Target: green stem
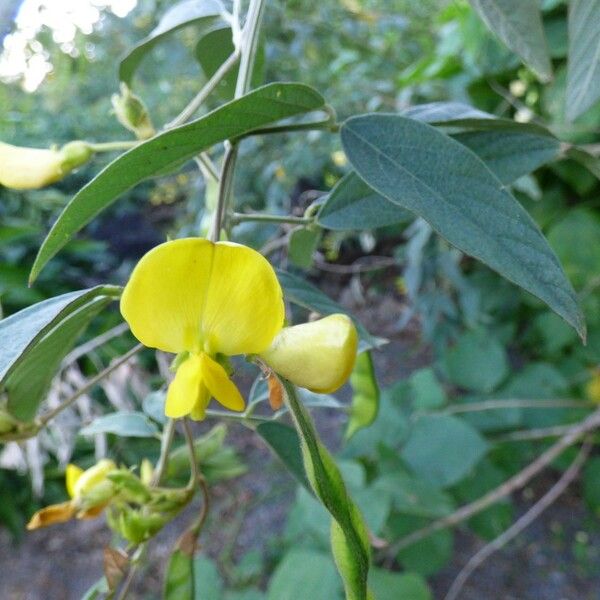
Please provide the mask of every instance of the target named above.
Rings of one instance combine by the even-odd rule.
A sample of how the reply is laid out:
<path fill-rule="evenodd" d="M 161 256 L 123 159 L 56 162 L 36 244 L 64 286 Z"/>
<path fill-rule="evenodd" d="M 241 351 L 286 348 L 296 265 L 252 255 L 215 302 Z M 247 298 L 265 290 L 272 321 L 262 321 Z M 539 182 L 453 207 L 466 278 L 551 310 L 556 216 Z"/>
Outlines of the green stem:
<path fill-rule="evenodd" d="M 170 447 L 172 443 L 175 431 L 175 419 L 170 418 L 164 426 L 161 441 L 161 450 L 160 455 L 154 474 L 153 480 L 152 482 L 153 486 L 159 486 L 166 470 L 168 464 Z"/>
<path fill-rule="evenodd" d="M 165 125 L 165 129 L 170 129 L 181 125 L 190 119 L 227 74 L 237 63 L 240 58 L 240 53 L 239 49 L 235 49 L 233 53 L 223 62 L 219 68 L 186 107 L 182 110 L 180 114 L 171 121 Z"/>
<path fill-rule="evenodd" d="M 89 143 L 90 147 L 92 148 L 94 152 L 109 152 L 121 150 L 127 150 L 135 147 L 142 142 L 139 140 L 132 140 L 130 141 L 120 141 L 100 143 Z"/>
<path fill-rule="evenodd" d="M 310 218 L 281 215 L 258 214 L 250 213 L 233 213 L 228 220 L 230 224 L 235 225 L 244 222 L 251 221 L 255 222 L 276 223 L 303 224 L 307 225 L 313 223 L 314 219 Z"/>
<path fill-rule="evenodd" d="M 235 98 L 241 97 L 249 91 L 251 84 L 251 79 L 257 52 L 260 26 L 262 21 L 266 0 L 250 0 L 247 16 L 242 35 L 240 64 L 235 92 Z M 233 182 L 238 153 L 238 147 L 236 143 L 227 144 L 221 172 L 217 206 L 215 210 L 213 225 L 211 233 L 211 241 L 219 240 L 221 227 L 229 204 L 233 186 Z"/>

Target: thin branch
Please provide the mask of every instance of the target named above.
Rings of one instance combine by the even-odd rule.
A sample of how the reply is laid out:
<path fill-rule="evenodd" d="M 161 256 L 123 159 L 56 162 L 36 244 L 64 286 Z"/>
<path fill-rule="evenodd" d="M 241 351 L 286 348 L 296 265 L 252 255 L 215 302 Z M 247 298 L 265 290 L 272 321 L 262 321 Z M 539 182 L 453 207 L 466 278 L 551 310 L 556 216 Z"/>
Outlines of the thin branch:
<path fill-rule="evenodd" d="M 109 152 L 123 150 L 128 150 L 135 147 L 141 143 L 142 143 L 142 140 L 128 140 L 126 141 L 118 141 L 99 143 L 91 143 L 89 144 L 94 152 Z"/>
<path fill-rule="evenodd" d="M 490 400 L 465 404 L 455 404 L 432 414 L 453 414 L 515 408 L 529 408 L 533 409 L 550 408 L 589 408 L 594 406 L 594 403 L 579 400 L 563 399 L 535 400 L 533 399 L 502 399 L 498 400 Z"/>
<path fill-rule="evenodd" d="M 207 152 L 203 152 L 194 157 L 194 159 L 203 174 L 205 173 L 218 183 L 219 179 L 219 174 L 217 169 Z"/>
<path fill-rule="evenodd" d="M 195 454 L 194 439 L 188 419 L 184 418 L 182 421 L 185 440 L 188 448 L 190 465 L 191 470 L 190 483 L 193 487 L 198 483 L 201 476 L 198 466 Z"/>
<path fill-rule="evenodd" d="M 586 440 L 574 461 L 559 479 L 542 498 L 538 501 L 510 527 L 494 540 L 486 545 L 472 557 L 454 580 L 444 600 L 456 600 L 460 592 L 468 579 L 479 566 L 493 554 L 515 538 L 543 513 L 568 487 L 578 475 L 590 452 L 592 445 L 590 440 Z"/>
<path fill-rule="evenodd" d="M 180 114 L 171 121 L 165 125 L 164 129 L 170 129 L 181 125 L 190 119 L 214 90 L 229 71 L 233 68 L 240 58 L 240 53 L 237 48 L 218 69 L 186 107 L 182 110 Z"/>
<path fill-rule="evenodd" d="M 363 260 L 364 264 L 356 260 L 352 265 L 344 265 L 328 263 L 317 257 L 315 260 L 315 266 L 319 269 L 329 272 L 339 274 L 355 274 L 383 269 L 398 265 L 397 260 L 391 257 L 364 257 L 364 259 L 372 258 L 372 262 L 368 263 Z"/>
<path fill-rule="evenodd" d="M 447 516 L 434 521 L 425 527 L 414 532 L 390 544 L 386 552 L 392 555 L 439 530 L 454 526 L 487 508 L 518 489 L 522 488 L 526 483 L 544 469 L 567 448 L 571 446 L 587 433 L 600 427 L 600 410 L 597 410 L 580 423 L 570 428 L 568 432 L 532 462 L 521 471 L 499 486 L 473 502 L 463 506 L 453 513 Z"/>
<path fill-rule="evenodd" d="M 138 344 L 125 354 L 114 361 L 107 367 L 95 376 L 88 380 L 87 384 L 82 387 L 70 397 L 52 410 L 41 416 L 37 421 L 38 427 L 43 427 L 58 414 L 70 406 L 82 396 L 88 393 L 94 386 L 111 373 L 124 364 L 136 354 L 144 348 L 143 344 Z"/>
<path fill-rule="evenodd" d="M 102 334 L 75 348 L 68 354 L 64 358 L 61 364 L 61 369 L 63 369 L 70 364 L 108 342 L 129 330 L 129 325 L 126 323 L 121 323 Z"/>
<path fill-rule="evenodd" d="M 536 440 L 552 437 L 559 437 L 567 432 L 572 428 L 572 424 L 568 425 L 561 425 L 544 428 L 516 431 L 494 437 L 492 442 L 497 443 Z"/>
<path fill-rule="evenodd" d="M 219 181 L 218 197 L 213 219 L 210 235 L 210 239 L 215 242 L 219 240 L 223 220 L 233 187 L 235 165 L 237 157 L 237 145 L 227 143 L 220 176 Z"/>
<path fill-rule="evenodd" d="M 233 213 L 228 220 L 233 225 L 248 221 L 259 222 L 273 223 L 306 224 L 310 224 L 314 222 L 314 219 L 302 217 L 281 215 L 275 215 L 256 213 Z"/>

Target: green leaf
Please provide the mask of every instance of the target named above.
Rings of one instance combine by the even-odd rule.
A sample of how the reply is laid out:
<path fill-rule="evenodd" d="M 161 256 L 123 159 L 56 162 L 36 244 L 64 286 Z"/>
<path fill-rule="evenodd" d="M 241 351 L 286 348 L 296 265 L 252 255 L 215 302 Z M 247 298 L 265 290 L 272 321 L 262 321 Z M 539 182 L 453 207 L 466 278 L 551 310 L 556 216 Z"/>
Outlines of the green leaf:
<path fill-rule="evenodd" d="M 293 230 L 290 237 L 288 252 L 290 262 L 296 266 L 305 269 L 309 269 L 313 263 L 313 256 L 318 247 L 321 237 L 322 232 L 319 228 L 313 227 L 299 227 Z"/>
<path fill-rule="evenodd" d="M 195 55 L 206 77 L 211 78 L 219 68 L 229 57 L 234 51 L 231 28 L 218 27 L 200 37 L 195 49 Z M 227 73 L 215 90 L 221 99 L 231 100 L 234 96 L 239 68 L 239 64 Z M 260 87 L 264 80 L 265 58 L 264 45 L 259 43 L 253 71 L 251 88 Z"/>
<path fill-rule="evenodd" d="M 194 600 L 219 600 L 223 592 L 223 583 L 215 562 L 205 556 L 201 555 L 194 558 L 192 566 L 193 568 L 194 590 Z"/>
<path fill-rule="evenodd" d="M 244 135 L 259 127 L 296 115 L 316 110 L 323 106 L 324 100 L 316 91 L 306 85 L 291 83 L 273 83 L 252 91 L 248 94 L 224 105 L 196 120 L 158 135 L 118 157 L 75 195 L 60 215 L 40 248 L 31 272 L 30 281 L 34 281 L 45 264 L 81 229 L 122 194 L 144 180 L 166 170 L 174 168 L 217 143 Z"/>
<path fill-rule="evenodd" d="M 520 177 L 555 159 L 559 156 L 561 147 L 559 140 L 550 136 L 514 131 L 470 131 L 454 134 L 453 138 L 473 151 L 481 159 L 503 184 L 510 184 Z"/>
<path fill-rule="evenodd" d="M 273 452 L 277 455 L 284 465 L 296 479 L 300 483 L 307 489 L 311 489 L 306 476 L 302 460 L 302 453 L 300 445 L 300 440 L 295 429 L 286 425 L 274 421 L 259 424 L 256 428 L 256 432 L 261 436 Z"/>
<path fill-rule="evenodd" d="M 289 301 L 297 305 L 325 316 L 332 314 L 339 313 L 347 314 L 353 321 L 361 338 L 360 351 L 379 347 L 387 341 L 376 337 L 369 333 L 366 329 L 358 320 L 339 304 L 327 296 L 316 287 L 303 279 L 290 273 L 277 269 L 277 275 L 286 297 Z"/>
<path fill-rule="evenodd" d="M 431 591 L 424 578 L 418 574 L 414 573 L 399 573 L 379 568 L 373 568 L 369 579 L 376 600 L 433 600 L 433 596 Z"/>
<path fill-rule="evenodd" d="M 505 45 L 519 55 L 527 66 L 531 68 L 543 82 L 549 81 L 552 77 L 552 68 L 542 22 L 540 6 L 538 0 L 470 0 L 470 2 L 491 31 L 496 34 Z"/>
<path fill-rule="evenodd" d="M 372 229 L 409 221 L 414 218 L 413 214 L 386 199 L 371 188 L 354 172 L 350 172 L 342 178 L 328 194 L 319 212 L 317 220 L 320 225 L 331 230 L 353 230 Z"/>
<path fill-rule="evenodd" d="M 331 545 L 338 570 L 343 580 L 347 600 L 369 600 L 370 595 L 367 588 L 367 582 L 370 560 L 370 546 L 365 525 L 358 509 L 349 496 L 339 470 L 330 454 L 318 438 L 310 416 L 300 402 L 294 386 L 286 380 L 280 380 L 284 387 L 286 404 L 291 412 L 296 429 L 300 438 L 305 471 L 315 494 L 333 517 L 331 525 Z"/>
<path fill-rule="evenodd" d="M 426 124 L 394 115 L 366 115 L 349 119 L 342 127 L 342 140 L 346 154 L 358 174 L 374 189 L 392 201 L 424 218 L 441 235 L 461 250 L 477 258 L 505 277 L 538 297 L 568 322 L 585 338 L 585 323 L 575 293 L 552 250 L 531 217 L 478 157 L 466 147 Z"/>
<path fill-rule="evenodd" d="M 192 557 L 178 549 L 171 554 L 166 570 L 164 581 L 164 600 L 194 600 L 194 593 Z"/>
<path fill-rule="evenodd" d="M 567 157 L 577 162 L 588 170 L 593 175 L 600 180 L 600 158 L 591 154 L 579 147 L 571 147 L 566 152 Z"/>
<path fill-rule="evenodd" d="M 600 20 L 598 16 L 600 12 L 600 0 L 570 0 L 569 7 L 568 27 L 569 31 L 569 47 L 567 69 L 566 104 L 566 112 L 568 120 L 573 120 L 583 113 L 600 99 Z"/>
<path fill-rule="evenodd" d="M 452 557 L 453 545 L 453 532 L 447 529 L 434 532 L 429 536 L 404 548 L 397 553 L 396 558 L 406 570 L 415 572 L 423 576 L 430 576 L 435 574 L 441 569 L 448 564 Z M 391 539 L 401 538 L 425 526 L 430 522 L 426 519 L 417 517 L 408 517 L 404 515 L 392 515 L 388 521 L 389 535 Z"/>
<path fill-rule="evenodd" d="M 593 457 L 586 464 L 583 474 L 583 497 L 588 507 L 596 516 L 600 516 L 600 457 Z"/>
<path fill-rule="evenodd" d="M 0 321 L 0 339 L 11 340 L 0 349 L 0 388 L 8 395 L 7 408 L 14 417 L 22 421 L 29 421 L 34 417 L 62 360 L 72 347 L 82 332 L 97 313 L 120 294 L 120 288 L 108 286 L 99 286 L 92 288 L 66 294 L 40 302 Z"/>
<path fill-rule="evenodd" d="M 383 495 L 391 494 L 394 512 L 412 517 L 440 518 L 450 514 L 454 509 L 454 504 L 451 497 L 445 492 L 422 478 L 413 476 L 402 472 L 390 472 L 381 476 L 373 482 L 372 487 Z"/>
<path fill-rule="evenodd" d="M 122 59 L 119 66 L 119 79 L 129 85 L 139 65 L 147 53 L 167 36 L 184 27 L 196 23 L 211 23 L 218 19 L 224 13 L 224 8 L 221 2 L 217 0 L 185 0 L 174 5 L 163 15 L 157 26 Z"/>
<path fill-rule="evenodd" d="M 156 390 L 147 395 L 142 402 L 142 409 L 147 415 L 155 421 L 161 424 L 165 424 L 168 419 L 165 414 L 166 391 L 162 390 Z"/>
<path fill-rule="evenodd" d="M 375 373 L 372 357 L 370 352 L 364 352 L 357 356 L 356 363 L 350 378 L 350 382 L 353 392 L 349 418 L 344 438 L 349 439 L 360 429 L 367 427 L 373 423 L 376 418 L 378 413 L 380 392 Z"/>
<path fill-rule="evenodd" d="M 473 391 L 488 393 L 494 390 L 508 374 L 508 363 L 506 354 L 503 347 L 494 336 L 482 329 L 472 330 L 461 335 L 455 345 L 446 349 L 444 357 L 444 364 L 449 380 L 457 386 Z"/>
<path fill-rule="evenodd" d="M 415 424 L 401 452 L 402 457 L 410 467 L 426 481 L 441 488 L 453 485 L 465 477 L 485 455 L 488 449 L 488 445 L 475 429 L 462 420 L 452 416 L 440 415 L 422 417 Z"/>
<path fill-rule="evenodd" d="M 427 410 L 441 407 L 447 402 L 446 392 L 438 380 L 433 369 L 429 367 L 418 370 L 411 375 L 409 382 L 413 398 L 412 401 L 413 407 L 418 410 Z"/>
<path fill-rule="evenodd" d="M 101 433 L 110 433 L 125 437 L 156 437 L 158 430 L 157 426 L 151 421 L 143 413 L 130 411 L 121 411 L 110 414 L 103 415 L 94 419 L 91 423 L 80 430 L 81 435 L 89 436 Z"/>
<path fill-rule="evenodd" d="M 308 550 L 290 550 L 284 557 L 275 570 L 268 587 L 267 600 L 315 600 L 319 598 L 330 600 L 341 600 L 342 592 L 338 577 L 332 560 L 326 554 Z"/>

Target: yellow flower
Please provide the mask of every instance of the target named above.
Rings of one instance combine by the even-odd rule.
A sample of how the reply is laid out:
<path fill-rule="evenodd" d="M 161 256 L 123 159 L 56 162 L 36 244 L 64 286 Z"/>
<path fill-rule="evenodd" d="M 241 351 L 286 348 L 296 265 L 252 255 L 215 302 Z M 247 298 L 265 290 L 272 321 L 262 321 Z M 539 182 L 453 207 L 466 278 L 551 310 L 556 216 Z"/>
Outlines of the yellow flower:
<path fill-rule="evenodd" d="M 223 365 L 224 357 L 242 354 L 257 354 L 267 349 L 283 324 L 284 308 L 281 288 L 272 267 L 262 255 L 248 247 L 228 242 L 212 242 L 198 237 L 165 242 L 147 253 L 134 269 L 121 297 L 121 312 L 134 334 L 144 345 L 180 355 L 175 377 L 168 390 L 165 411 L 168 417 L 177 418 L 190 414 L 196 420 L 204 418 L 206 408 L 212 396 L 228 409 L 240 411 L 244 409 L 244 400 Z"/>
<path fill-rule="evenodd" d="M 107 477 L 112 472 L 117 470 L 115 463 L 107 459 L 102 459 L 95 465 L 85 471 L 73 464 L 68 465 L 66 471 L 66 487 L 71 500 L 43 508 L 34 514 L 27 525 L 27 529 L 31 530 L 66 521 L 74 517 L 81 519 L 93 518 L 98 516 L 108 503 L 113 493 L 113 485 Z"/>
<path fill-rule="evenodd" d="M 268 349 L 260 354 L 261 358 L 276 372 L 295 384 L 318 393 L 332 393 L 341 387 L 351 374 L 355 361 L 357 352 L 358 336 L 354 325 L 349 317 L 343 314 L 335 314 L 316 321 L 285 328 L 279 334 Z"/>
<path fill-rule="evenodd" d="M 94 153 L 90 145 L 81 141 L 72 141 L 61 148 L 43 149 L 20 147 L 0 142 L 0 185 L 16 189 L 37 189 L 51 184 L 62 179 L 73 169 L 88 161 Z"/>

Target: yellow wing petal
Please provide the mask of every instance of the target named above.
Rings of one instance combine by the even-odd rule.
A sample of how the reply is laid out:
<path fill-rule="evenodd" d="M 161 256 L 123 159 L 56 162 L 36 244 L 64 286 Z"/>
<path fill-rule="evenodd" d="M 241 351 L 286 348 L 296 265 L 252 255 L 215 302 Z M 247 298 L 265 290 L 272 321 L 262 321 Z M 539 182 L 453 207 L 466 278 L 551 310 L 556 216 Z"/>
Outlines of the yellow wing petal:
<path fill-rule="evenodd" d="M 202 329 L 204 340 L 204 350 L 211 354 L 220 353 L 231 355 L 261 352 L 267 348 L 283 325 L 284 309 L 282 290 L 271 265 L 261 254 L 248 247 L 228 242 L 220 242 L 215 245 L 215 250 L 212 275 L 202 315 Z"/>
<path fill-rule="evenodd" d="M 73 486 L 73 498 L 79 498 L 84 494 L 91 492 L 94 488 L 106 480 L 108 474 L 117 469 L 116 465 L 111 459 L 101 459 L 93 466 L 83 472 L 76 480 Z"/>
<path fill-rule="evenodd" d="M 228 409 L 236 411 L 242 411 L 245 405 L 244 400 L 235 384 L 231 380 L 222 366 L 204 353 L 200 356 L 203 381 L 211 396 Z"/>
<path fill-rule="evenodd" d="M 207 240 L 199 238 L 187 238 L 164 243 L 151 250 L 139 262 L 133 271 L 123 293 L 120 305 L 122 315 L 129 324 L 133 333 L 144 345 L 175 353 L 183 351 L 200 351 L 200 317 L 210 278 L 215 246 Z"/>
<path fill-rule="evenodd" d="M 68 464 L 66 470 L 65 477 L 66 475 L 66 488 L 70 498 L 74 498 L 75 496 L 76 483 L 84 472 L 84 470 L 76 465 L 72 464 Z"/>
<path fill-rule="evenodd" d="M 307 323 L 283 329 L 268 350 L 260 355 L 275 371 L 295 384 L 319 393 L 330 393 L 342 386 L 351 374 L 356 358 L 358 339 L 355 327 L 350 318 L 342 314 L 335 314 L 311 323 Z"/>
<path fill-rule="evenodd" d="M 166 416 L 173 418 L 180 418 L 190 413 L 195 405 L 201 392 L 202 382 L 202 366 L 199 354 L 191 354 L 178 368 L 174 379 L 170 385 L 167 394 L 165 409 Z"/>

